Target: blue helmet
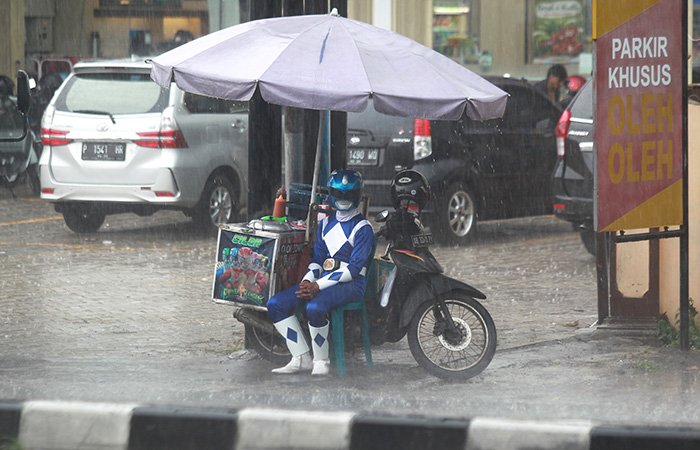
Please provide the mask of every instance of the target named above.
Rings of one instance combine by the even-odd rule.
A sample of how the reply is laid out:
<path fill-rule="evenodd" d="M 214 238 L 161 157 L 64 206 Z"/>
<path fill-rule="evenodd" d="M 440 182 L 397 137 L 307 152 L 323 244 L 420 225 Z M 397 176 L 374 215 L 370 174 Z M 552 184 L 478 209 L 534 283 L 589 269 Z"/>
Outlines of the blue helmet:
<path fill-rule="evenodd" d="M 363 181 L 362 176 L 359 172 L 350 170 L 336 170 L 331 173 L 328 183 L 330 201 L 332 206 L 339 211 L 348 211 L 358 206 L 362 196 Z"/>

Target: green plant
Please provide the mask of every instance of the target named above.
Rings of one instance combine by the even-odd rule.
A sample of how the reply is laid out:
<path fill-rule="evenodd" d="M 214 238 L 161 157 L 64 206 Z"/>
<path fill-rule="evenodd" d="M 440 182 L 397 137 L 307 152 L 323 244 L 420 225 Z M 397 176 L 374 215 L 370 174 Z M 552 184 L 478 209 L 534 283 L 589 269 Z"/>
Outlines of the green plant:
<path fill-rule="evenodd" d="M 671 347 L 678 346 L 679 342 L 679 332 L 673 327 L 665 314 L 657 321 L 656 334 L 657 338 L 663 345 Z"/>
<path fill-rule="evenodd" d="M 229 355 L 236 352 L 244 349 L 245 348 L 243 344 L 241 343 L 242 344 L 235 345 L 232 347 L 226 349 L 221 352 L 222 355 Z"/>
<path fill-rule="evenodd" d="M 668 347 L 678 347 L 680 344 L 680 333 L 676 327 L 673 327 L 665 314 L 657 323 L 656 334 L 658 340 Z M 695 318 L 699 311 L 694 306 L 692 297 L 689 301 L 688 313 L 689 315 L 689 340 L 690 348 L 696 350 L 700 350 L 700 332 L 695 322 Z M 675 324 L 679 329 L 680 325 L 680 309 L 675 316 Z"/>
<path fill-rule="evenodd" d="M 637 367 L 645 371 L 646 372 L 650 372 L 656 370 L 656 366 L 653 361 L 647 360 L 649 359 L 645 359 L 640 361 L 637 365 Z"/>

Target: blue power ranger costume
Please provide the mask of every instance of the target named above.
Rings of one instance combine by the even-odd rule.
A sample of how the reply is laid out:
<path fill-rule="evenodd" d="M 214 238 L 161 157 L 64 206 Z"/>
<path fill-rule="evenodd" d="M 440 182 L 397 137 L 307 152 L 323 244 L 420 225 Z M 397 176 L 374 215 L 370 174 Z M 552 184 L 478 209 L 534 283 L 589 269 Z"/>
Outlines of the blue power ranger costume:
<path fill-rule="evenodd" d="M 363 299 L 365 276 L 375 239 L 372 226 L 357 208 L 362 194 L 362 176 L 356 171 L 342 170 L 333 172 L 328 183 L 331 205 L 336 209 L 335 213 L 323 219 L 319 225 L 312 260 L 301 283 L 275 295 L 267 303 L 268 313 L 278 332 L 283 336 L 293 358 L 287 366 L 272 371 L 275 373 L 291 373 L 311 369 L 313 375 L 324 375 L 329 372 L 328 339 L 329 325 L 327 314 L 334 308 Z M 296 308 L 307 301 L 306 307 L 313 352 L 313 365 L 309 353 L 309 348 L 295 314 Z M 307 287 L 314 293 L 305 295 Z M 314 282 L 317 286 L 311 289 Z"/>

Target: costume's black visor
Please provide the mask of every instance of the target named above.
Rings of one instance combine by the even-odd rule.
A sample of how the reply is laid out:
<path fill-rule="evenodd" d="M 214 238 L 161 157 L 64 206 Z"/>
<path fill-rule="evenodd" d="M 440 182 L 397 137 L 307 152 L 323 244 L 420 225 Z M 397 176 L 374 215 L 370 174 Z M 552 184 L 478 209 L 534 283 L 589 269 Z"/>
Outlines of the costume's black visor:
<path fill-rule="evenodd" d="M 355 189 L 345 192 L 339 190 L 331 187 L 329 189 L 330 195 L 336 199 L 343 200 L 355 200 L 360 197 L 361 193 L 361 189 Z"/>

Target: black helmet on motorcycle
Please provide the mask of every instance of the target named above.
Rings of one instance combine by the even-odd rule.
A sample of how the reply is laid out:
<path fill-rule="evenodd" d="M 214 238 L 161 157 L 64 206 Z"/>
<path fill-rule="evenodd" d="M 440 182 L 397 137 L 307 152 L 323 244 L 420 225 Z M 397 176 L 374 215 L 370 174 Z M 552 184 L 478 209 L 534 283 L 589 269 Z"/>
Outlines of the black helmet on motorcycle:
<path fill-rule="evenodd" d="M 391 189 L 391 195 L 393 206 L 397 209 L 404 207 L 409 207 L 413 204 L 421 210 L 428 206 L 430 195 L 430 187 L 426 178 L 420 172 L 413 170 L 405 170 L 398 173 L 392 182 Z"/>

